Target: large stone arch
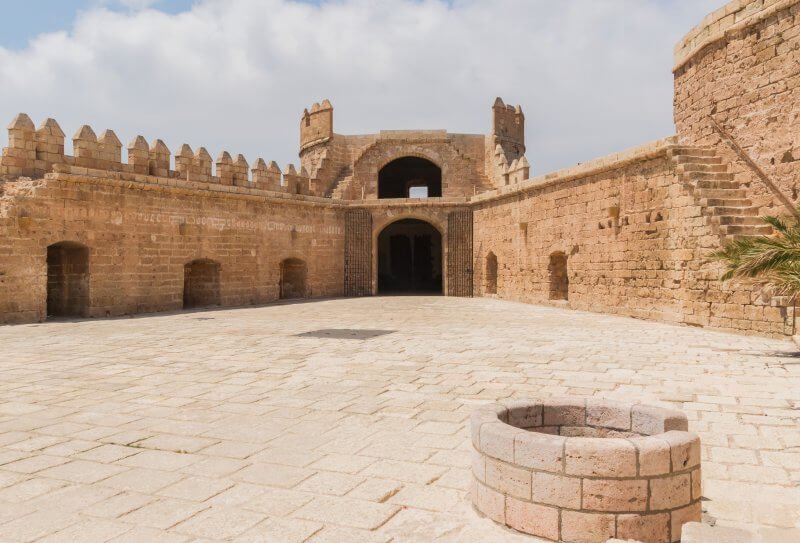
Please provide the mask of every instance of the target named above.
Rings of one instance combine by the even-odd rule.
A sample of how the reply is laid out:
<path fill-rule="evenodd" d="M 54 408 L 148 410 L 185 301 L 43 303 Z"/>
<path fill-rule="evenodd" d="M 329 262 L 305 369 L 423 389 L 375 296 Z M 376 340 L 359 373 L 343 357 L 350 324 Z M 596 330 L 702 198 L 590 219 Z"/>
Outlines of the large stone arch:
<path fill-rule="evenodd" d="M 423 143 L 397 140 L 378 141 L 357 158 L 353 165 L 353 176 L 348 197 L 354 199 L 371 199 L 378 199 L 378 173 L 388 164 L 398 159 L 409 157 L 424 159 L 436 165 L 441 171 L 442 197 L 472 195 L 474 185 L 481 183 L 475 176 L 476 164 L 459 151 L 455 144 L 446 138 L 437 139 L 433 138 L 430 142 Z"/>
<path fill-rule="evenodd" d="M 415 189 L 424 193 L 423 197 L 442 197 L 442 170 L 440 166 L 428 159 L 412 156 L 403 156 L 390 161 L 378 170 L 378 199 L 395 198 L 413 198 Z"/>
<path fill-rule="evenodd" d="M 378 294 L 379 258 L 379 242 L 380 234 L 389 226 L 402 220 L 414 220 L 423 222 L 432 226 L 439 233 L 443 249 L 441 257 L 443 272 L 442 282 L 443 292 L 447 292 L 447 275 L 445 271 L 447 264 L 447 216 L 439 210 L 428 211 L 426 208 L 408 209 L 401 211 L 373 213 L 372 248 L 372 294 Z"/>

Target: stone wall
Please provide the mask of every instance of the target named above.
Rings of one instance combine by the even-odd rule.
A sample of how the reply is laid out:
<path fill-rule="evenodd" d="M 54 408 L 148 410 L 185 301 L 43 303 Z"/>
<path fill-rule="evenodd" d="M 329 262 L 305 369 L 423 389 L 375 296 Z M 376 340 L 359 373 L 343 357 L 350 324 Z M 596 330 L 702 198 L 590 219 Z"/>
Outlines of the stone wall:
<path fill-rule="evenodd" d="M 442 169 L 442 196 L 446 198 L 465 198 L 499 187 L 516 183 L 529 177 L 530 165 L 524 155 L 525 118 L 520 106 L 508 106 L 498 97 L 492 108 L 492 129 L 490 134 L 451 134 L 444 130 L 388 130 L 368 135 L 344 135 L 333 132 L 333 108 L 327 99 L 305 111 L 300 122 L 301 142 L 300 152 L 302 171 L 311 178 L 312 193 L 347 200 L 378 199 L 377 179 L 380 169 L 392 160 L 408 156 L 428 159 Z"/>
<path fill-rule="evenodd" d="M 47 284 L 47 246 L 64 241 L 76 242 L 89 248 L 89 305 L 85 315 L 97 317 L 179 309 L 183 306 L 184 266 L 195 259 L 208 259 L 220 265 L 219 304 L 225 307 L 269 302 L 280 298 L 280 263 L 287 258 L 303 259 L 308 265 L 307 295 L 312 297 L 342 295 L 343 278 L 343 210 L 326 201 L 310 197 L 284 195 L 240 187 L 221 187 L 172 179 L 70 168 L 71 173 L 50 173 L 43 179 L 0 182 L 0 323 L 37 321 L 45 319 Z"/>
<path fill-rule="evenodd" d="M 475 199 L 475 295 L 487 295 L 495 288 L 493 278 L 487 278 L 487 265 L 495 256 L 497 260 L 496 296 L 531 303 L 556 304 L 578 309 L 686 324 L 773 335 L 792 333 L 793 311 L 781 300 L 740 285 L 720 283 L 720 265 L 707 261 L 707 254 L 723 241 L 713 222 L 718 210 L 682 176 L 682 161 L 700 150 L 678 146 L 674 140 L 664 140 L 586 163 L 580 166 L 523 182 L 518 186 L 488 193 Z M 559 270 L 564 256 L 567 262 L 567 286 Z"/>
<path fill-rule="evenodd" d="M 714 129 L 710 120 L 712 115 L 769 176 L 777 189 L 792 203 L 796 204 L 798 200 L 800 161 L 800 132 L 797 127 L 800 119 L 800 71 L 796 68 L 800 62 L 800 2 L 796 0 L 736 0 L 711 14 L 676 46 L 675 83 L 675 121 L 681 141 L 688 144 L 715 146 L 731 165 L 735 178 L 747 191 L 747 195 L 762 212 L 787 213 L 786 205 L 782 205 L 774 190 L 756 178 L 752 170 L 735 154 Z"/>
<path fill-rule="evenodd" d="M 375 135 L 348 136 L 336 134 L 327 142 L 310 147 L 301 152 L 302 165 L 314 176 L 325 180 L 325 194 L 337 199 L 351 200 L 378 199 L 378 175 L 382 167 L 396 159 L 406 157 L 417 157 L 427 159 L 442 169 L 442 196 L 446 198 L 466 198 L 490 189 L 494 186 L 486 174 L 486 136 L 479 135 L 450 134 L 443 130 L 425 131 L 384 131 Z"/>

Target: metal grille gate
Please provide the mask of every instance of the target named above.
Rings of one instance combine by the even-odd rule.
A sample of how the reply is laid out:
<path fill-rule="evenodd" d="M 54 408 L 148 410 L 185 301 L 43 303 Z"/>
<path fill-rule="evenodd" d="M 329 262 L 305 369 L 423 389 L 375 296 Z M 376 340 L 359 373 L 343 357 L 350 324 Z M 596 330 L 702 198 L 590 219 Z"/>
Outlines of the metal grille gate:
<path fill-rule="evenodd" d="M 372 214 L 367 210 L 360 209 L 347 211 L 345 218 L 345 251 L 344 274 L 344 296 L 368 296 L 372 294 L 371 282 L 372 278 Z"/>
<path fill-rule="evenodd" d="M 471 210 L 452 211 L 448 216 L 448 254 L 447 269 L 448 285 L 447 292 L 448 296 L 467 297 L 473 297 L 473 214 Z"/>

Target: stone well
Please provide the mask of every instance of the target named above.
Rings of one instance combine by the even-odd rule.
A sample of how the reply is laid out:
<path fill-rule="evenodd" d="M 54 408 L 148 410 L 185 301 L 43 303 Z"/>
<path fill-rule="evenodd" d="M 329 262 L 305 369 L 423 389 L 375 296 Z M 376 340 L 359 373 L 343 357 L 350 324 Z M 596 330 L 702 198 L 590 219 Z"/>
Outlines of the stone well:
<path fill-rule="evenodd" d="M 678 411 L 651 406 L 590 399 L 554 399 L 508 402 L 483 406 L 474 412 L 471 419 L 472 442 L 474 446 L 472 502 L 479 511 L 496 522 L 528 534 L 565 543 L 604 543 L 610 538 L 639 540 L 644 543 L 672 543 L 680 540 L 681 526 L 688 521 L 699 521 L 701 516 L 700 439 L 688 431 L 686 415 Z"/>

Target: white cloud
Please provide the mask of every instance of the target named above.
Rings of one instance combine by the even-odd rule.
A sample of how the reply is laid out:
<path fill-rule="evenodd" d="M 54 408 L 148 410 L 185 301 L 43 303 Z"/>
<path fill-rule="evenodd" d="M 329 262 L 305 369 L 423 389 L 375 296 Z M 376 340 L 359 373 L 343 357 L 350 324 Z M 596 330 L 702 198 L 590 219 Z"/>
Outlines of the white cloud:
<path fill-rule="evenodd" d="M 299 119 L 304 107 L 328 97 L 336 109 L 336 132 L 362 133 L 395 128 L 446 128 L 453 132 L 486 132 L 495 95 L 523 106 L 527 116 L 528 155 L 538 173 L 672 134 L 672 47 L 703 15 L 725 3 L 721 0 L 456 0 L 451 4 L 436 0 L 340 0 L 317 6 L 285 0 L 201 0 L 188 12 L 171 15 L 152 10 L 116 12 L 97 7 L 81 14 L 71 31 L 38 36 L 24 51 L 0 50 L 0 120 L 11 120 L 18 111 L 26 111 L 37 121 L 54 116 L 69 135 L 85 122 L 98 131 L 112 127 L 125 143 L 141 132 L 149 140 L 163 138 L 174 153 L 184 141 L 196 148 L 204 144 L 214 156 L 222 149 L 281 162 L 296 161 Z M 149 0 L 124 0 L 132 8 L 148 7 Z"/>

